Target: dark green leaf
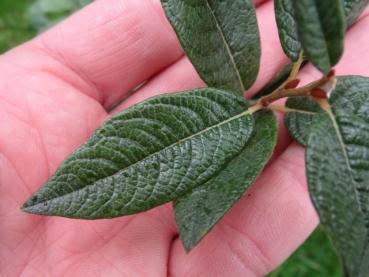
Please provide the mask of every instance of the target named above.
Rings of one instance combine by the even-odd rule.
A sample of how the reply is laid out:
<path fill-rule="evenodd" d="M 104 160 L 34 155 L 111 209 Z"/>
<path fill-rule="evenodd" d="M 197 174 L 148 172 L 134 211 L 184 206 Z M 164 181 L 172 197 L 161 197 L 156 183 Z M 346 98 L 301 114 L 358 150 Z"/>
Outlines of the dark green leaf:
<path fill-rule="evenodd" d="M 301 43 L 299 38 L 292 0 L 275 0 L 275 6 L 276 20 L 278 28 L 279 35 L 282 47 L 287 56 L 293 61 L 296 61 L 301 50 L 302 50 Z M 351 26 L 364 9 L 369 3 L 369 0 L 343 0 L 344 7 L 344 11 L 346 16 L 347 26 Z"/>
<path fill-rule="evenodd" d="M 369 0 L 343 0 L 346 17 L 348 26 L 352 25 L 360 14 L 361 14 L 365 7 L 369 4 Z"/>
<path fill-rule="evenodd" d="M 277 125 L 274 115 L 270 112 L 259 112 L 255 117 L 255 122 L 254 133 L 240 154 L 232 159 L 224 169 L 215 177 L 211 179 L 205 184 L 196 188 L 175 202 L 175 216 L 181 239 L 187 251 L 191 250 L 225 214 L 244 193 L 263 169 L 265 165 L 271 157 L 276 142 L 277 132 Z"/>
<path fill-rule="evenodd" d="M 301 0 L 297 1 L 292 1 L 294 10 L 295 18 L 297 24 L 298 36 L 303 47 L 304 53 L 307 57 L 309 61 L 321 71 L 326 74 L 339 60 L 343 52 L 343 44 L 344 34 L 346 26 L 345 17 L 342 0 L 326 0 L 322 1 L 310 0 Z"/>
<path fill-rule="evenodd" d="M 322 111 L 319 105 L 308 97 L 292 97 L 287 100 L 286 105 L 288 111 L 285 116 L 285 124 L 289 133 L 296 141 L 305 146 L 306 146 L 310 131 L 310 126 L 313 119 L 317 112 Z"/>
<path fill-rule="evenodd" d="M 332 108 L 332 112 L 321 112 L 314 116 L 306 152 L 307 173 L 310 193 L 314 204 L 319 214 L 322 223 L 331 237 L 341 257 L 348 276 L 367 276 L 369 269 L 369 157 L 369 78 L 347 77 L 341 80 L 341 84 L 333 93 L 329 101 Z"/>
<path fill-rule="evenodd" d="M 243 148 L 253 129 L 253 118 L 246 112 L 247 104 L 242 98 L 216 89 L 200 89 L 155 97 L 132 107 L 106 122 L 89 140 L 66 159 L 61 165 L 54 176 L 27 201 L 23 209 L 29 213 L 91 219 L 115 217 L 144 211 L 177 198 L 186 192 L 204 183 L 213 176 L 234 156 Z"/>
<path fill-rule="evenodd" d="M 293 6 L 291 0 L 275 0 L 275 8 L 276 20 L 278 28 L 279 35 L 282 47 L 286 55 L 294 62 L 298 60 L 300 52 L 302 51 L 302 47 L 298 37 L 297 27 L 294 15 L 294 11 Z"/>
<path fill-rule="evenodd" d="M 285 125 L 291 136 L 302 145 L 306 146 L 307 140 L 309 135 L 311 122 L 312 122 L 314 113 L 321 111 L 321 109 L 318 104 L 309 98 L 305 97 L 294 97 L 287 100 L 286 105 L 289 110 L 286 114 L 285 119 Z M 356 76 L 343 76 L 337 78 L 336 90 L 340 93 L 332 95 L 335 105 L 339 105 L 334 100 L 335 96 L 344 92 L 353 99 L 360 99 L 361 95 L 365 95 L 365 92 L 368 88 L 367 82 L 368 78 Z M 356 101 L 340 104 L 342 106 L 349 105 L 347 106 L 352 106 Z"/>
<path fill-rule="evenodd" d="M 208 86 L 230 90 L 242 96 L 248 87 L 250 87 L 255 80 L 259 69 L 260 51 L 260 44 L 259 35 L 254 7 L 251 0 L 236 0 L 232 1 L 216 0 L 161 0 L 167 16 L 173 27 L 187 55 L 201 77 Z"/>

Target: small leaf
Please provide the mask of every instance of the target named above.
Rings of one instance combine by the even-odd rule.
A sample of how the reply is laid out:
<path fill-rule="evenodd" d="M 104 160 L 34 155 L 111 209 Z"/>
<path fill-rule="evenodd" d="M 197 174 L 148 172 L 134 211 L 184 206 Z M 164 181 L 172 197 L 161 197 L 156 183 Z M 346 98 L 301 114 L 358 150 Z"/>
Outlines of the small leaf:
<path fill-rule="evenodd" d="M 296 141 L 305 146 L 307 142 L 310 132 L 310 128 L 313 118 L 321 109 L 319 105 L 308 97 L 292 97 L 287 100 L 286 105 L 288 111 L 285 116 L 284 120 L 286 126 L 289 133 Z"/>
<path fill-rule="evenodd" d="M 321 71 L 326 74 L 335 65 L 336 65 L 343 53 L 343 42 L 346 25 L 343 5 L 341 0 L 326 0 L 322 1 L 308 0 L 301 0 L 297 1 L 292 1 L 294 10 L 295 18 L 297 24 L 298 36 L 303 47 L 304 53 L 307 57 L 309 61 Z"/>
<path fill-rule="evenodd" d="M 347 77 L 342 80 L 341 85 L 334 91 L 329 101 L 333 110 L 329 112 L 321 112 L 314 116 L 306 152 L 307 174 L 310 194 L 322 222 L 341 256 L 347 276 L 367 276 L 369 268 L 369 158 L 369 78 Z"/>
<path fill-rule="evenodd" d="M 260 55 L 260 42 L 255 10 L 251 0 L 236 0 L 232 1 L 216 0 L 162 0 L 162 2 L 165 12 L 175 31 L 187 55 L 196 69 L 200 76 L 208 86 L 230 90 L 240 95 L 244 94 L 245 90 L 251 86 L 255 80 L 259 69 Z"/>
<path fill-rule="evenodd" d="M 277 126 L 275 116 L 270 112 L 260 112 L 255 115 L 255 130 L 253 135 L 239 154 L 233 158 L 219 174 L 211 179 L 205 184 L 194 189 L 176 201 L 174 206 L 175 210 L 175 216 L 181 239 L 187 251 L 191 250 L 211 229 L 235 203 L 244 193 L 263 169 L 270 158 L 276 143 L 277 131 Z"/>
<path fill-rule="evenodd" d="M 55 175 L 28 200 L 23 207 L 23 211 L 38 214 L 90 219 L 115 217 L 144 211 L 175 199 L 190 190 L 204 183 L 213 176 L 234 156 L 242 149 L 250 136 L 253 128 L 253 118 L 245 112 L 247 104 L 242 98 L 216 89 L 200 89 L 155 97 L 132 107 L 106 122 L 89 140 L 66 159 L 60 166 Z"/>
<path fill-rule="evenodd" d="M 285 53 L 293 62 L 297 61 L 302 50 L 302 47 L 298 37 L 297 27 L 294 15 L 294 11 L 293 6 L 291 0 L 275 0 L 275 8 L 276 20 L 278 28 L 279 35 L 282 47 Z"/>
<path fill-rule="evenodd" d="M 360 14 L 361 14 L 365 7 L 369 4 L 369 0 L 343 0 L 346 17 L 348 26 L 352 25 Z"/>

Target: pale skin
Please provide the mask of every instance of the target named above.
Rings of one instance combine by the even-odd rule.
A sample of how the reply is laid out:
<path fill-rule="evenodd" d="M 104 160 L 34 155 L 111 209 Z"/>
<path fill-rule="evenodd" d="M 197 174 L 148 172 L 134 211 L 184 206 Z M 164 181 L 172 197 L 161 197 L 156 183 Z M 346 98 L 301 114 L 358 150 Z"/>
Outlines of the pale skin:
<path fill-rule="evenodd" d="M 88 138 L 95 129 L 112 114 L 154 95 L 198 87 L 204 85 L 184 55 L 170 26 L 164 16 L 158 0 L 99 0 L 43 35 L 5 54 L 0 57 L 0 201 L 0 276 L 262 276 L 276 268 L 304 241 L 318 224 L 318 218 L 308 195 L 304 170 L 304 149 L 291 141 L 282 125 L 280 127 L 279 142 L 274 158 L 250 190 L 190 254 L 186 254 L 178 237 L 171 203 L 141 214 L 109 220 L 88 221 L 30 215 L 20 211 L 21 204 L 53 174 L 62 160 Z M 287 60 L 280 47 L 273 15 L 272 1 L 256 1 L 262 41 L 262 63 L 258 80 L 248 93 L 252 94 L 268 81 Z M 367 10 L 347 34 L 343 59 L 336 68 L 337 75 L 354 74 L 369 76 L 369 53 L 366 46 L 369 42 L 369 19 Z M 117 100 L 127 95 L 131 89 L 147 79 L 145 86 L 130 96 L 112 112 L 108 112 L 109 107 Z M 308 65 L 299 75 L 304 83 L 317 79 L 321 75 Z"/>

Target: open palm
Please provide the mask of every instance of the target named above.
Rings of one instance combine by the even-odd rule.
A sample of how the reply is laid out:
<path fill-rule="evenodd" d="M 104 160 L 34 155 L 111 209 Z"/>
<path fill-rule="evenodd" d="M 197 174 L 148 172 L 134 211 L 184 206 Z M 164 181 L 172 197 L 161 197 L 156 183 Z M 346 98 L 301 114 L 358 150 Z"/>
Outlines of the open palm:
<path fill-rule="evenodd" d="M 308 196 L 304 174 L 303 149 L 288 138 L 284 129 L 280 128 L 279 143 L 273 160 L 252 188 L 190 254 L 186 254 L 179 241 L 170 204 L 137 215 L 108 220 L 88 221 L 36 216 L 21 212 L 20 205 L 53 174 L 62 160 L 88 138 L 95 129 L 109 116 L 131 105 L 156 94 L 193 88 L 204 85 L 183 53 L 171 28 L 164 16 L 158 0 L 99 0 L 52 30 L 0 57 L 0 223 L 0 276 L 261 276 L 272 270 L 297 248 L 316 226 L 318 220 Z M 263 53 L 260 77 L 249 93 L 255 92 L 287 61 L 280 48 L 274 18 L 272 1 L 256 1 L 262 39 Z M 369 42 L 369 20 L 364 14 L 347 35 L 345 56 L 337 69 L 338 74 L 354 74 L 369 75 L 369 53 L 366 47 Z M 310 81 L 317 73 L 309 66 L 300 74 L 304 81 Z M 110 108 L 120 98 L 127 99 L 111 112 Z M 145 85 L 131 96 L 130 90 L 145 81 Z"/>

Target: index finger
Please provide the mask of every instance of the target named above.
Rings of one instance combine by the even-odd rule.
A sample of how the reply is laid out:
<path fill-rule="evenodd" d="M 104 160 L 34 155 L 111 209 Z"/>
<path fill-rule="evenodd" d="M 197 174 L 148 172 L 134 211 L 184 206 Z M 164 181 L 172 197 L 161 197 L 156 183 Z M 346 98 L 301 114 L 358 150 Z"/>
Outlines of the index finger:
<path fill-rule="evenodd" d="M 101 0 L 93 3 L 33 41 L 36 46 L 68 68 L 72 70 L 89 85 L 89 91 L 85 92 L 97 100 L 107 108 L 119 99 L 123 97 L 136 86 L 150 78 L 183 56 L 183 52 L 173 31 L 165 16 L 159 0 Z M 267 0 L 254 0 L 257 5 Z"/>

